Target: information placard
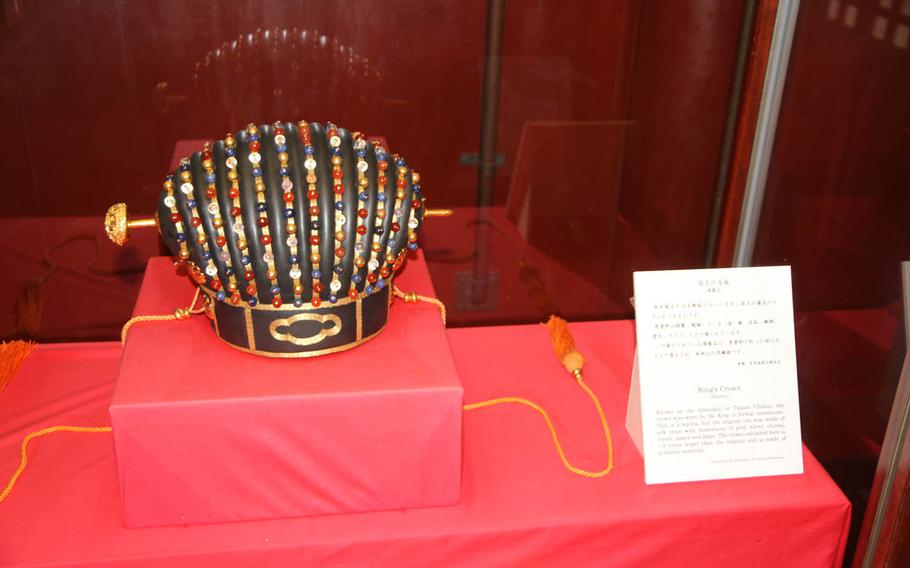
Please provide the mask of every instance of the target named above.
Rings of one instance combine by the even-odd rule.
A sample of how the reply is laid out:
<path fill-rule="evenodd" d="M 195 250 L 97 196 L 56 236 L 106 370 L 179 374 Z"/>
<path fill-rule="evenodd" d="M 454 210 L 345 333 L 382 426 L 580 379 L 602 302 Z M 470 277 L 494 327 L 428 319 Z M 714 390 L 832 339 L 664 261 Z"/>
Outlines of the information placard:
<path fill-rule="evenodd" d="M 634 272 L 637 354 L 628 425 L 631 431 L 641 428 L 641 439 L 636 441 L 644 456 L 646 484 L 803 473 L 790 267 L 770 267 Z"/>

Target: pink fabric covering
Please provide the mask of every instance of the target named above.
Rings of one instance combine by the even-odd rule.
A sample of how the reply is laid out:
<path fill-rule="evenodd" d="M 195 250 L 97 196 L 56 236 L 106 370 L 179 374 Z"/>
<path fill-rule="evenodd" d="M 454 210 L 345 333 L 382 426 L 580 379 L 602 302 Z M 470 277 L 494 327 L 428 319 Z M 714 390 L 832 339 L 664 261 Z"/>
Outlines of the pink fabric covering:
<path fill-rule="evenodd" d="M 9 499 L 0 506 L 0 565 L 9 566 L 73 565 L 130 567 L 335 566 L 717 566 L 743 568 L 753 566 L 839 566 L 849 519 L 849 503 L 808 451 L 803 475 L 645 486 L 641 459 L 622 427 L 633 348 L 632 321 L 573 324 L 576 340 L 587 357 L 586 378 L 603 400 L 616 440 L 616 471 L 605 479 L 589 480 L 569 474 L 559 463 L 544 425 L 537 415 L 524 407 L 502 406 L 465 414 L 462 500 L 459 506 L 150 529 L 126 529 L 122 526 L 112 440 L 105 434 L 56 434 L 33 443 L 32 462 Z M 449 330 L 451 346 L 469 402 L 505 394 L 532 397 L 551 411 L 571 459 L 581 467 L 598 468 L 607 457 L 592 404 L 553 359 L 546 333 L 540 325 Z M 0 471 L 5 479 L 18 462 L 18 443 L 27 432 L 52 424 L 104 425 L 121 349 L 116 344 L 42 346 L 29 358 L 0 401 Z"/>
<path fill-rule="evenodd" d="M 141 322 L 130 328 L 110 411 L 123 500 L 124 522 L 130 527 L 204 523 L 456 504 L 460 499 L 462 392 L 438 309 L 431 305 L 409 306 L 398 300 L 392 304 L 387 327 L 371 340 L 349 351 L 306 359 L 271 359 L 238 351 L 219 342 L 207 319 L 200 316 L 185 322 Z M 135 314 L 165 314 L 189 303 L 194 291 L 188 278 L 176 276 L 171 259 L 161 257 L 150 260 Z M 402 288 L 434 296 L 425 262 L 418 256 L 410 260 L 396 281 Z"/>

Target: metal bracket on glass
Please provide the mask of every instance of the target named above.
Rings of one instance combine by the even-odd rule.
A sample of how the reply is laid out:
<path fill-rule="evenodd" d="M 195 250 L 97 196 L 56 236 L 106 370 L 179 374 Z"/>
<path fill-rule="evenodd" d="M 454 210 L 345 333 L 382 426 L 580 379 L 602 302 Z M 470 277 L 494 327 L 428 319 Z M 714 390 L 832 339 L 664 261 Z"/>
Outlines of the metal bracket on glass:
<path fill-rule="evenodd" d="M 459 155 L 459 160 L 462 165 L 476 167 L 481 165 L 480 154 L 478 153 L 463 153 Z M 498 167 L 505 164 L 505 156 L 501 153 L 496 153 L 492 167 Z"/>
<path fill-rule="evenodd" d="M 456 272 L 455 279 L 456 306 L 459 311 L 492 311 L 496 309 L 496 301 L 498 297 L 498 272 L 490 271 L 483 275 L 478 280 L 473 272 Z"/>

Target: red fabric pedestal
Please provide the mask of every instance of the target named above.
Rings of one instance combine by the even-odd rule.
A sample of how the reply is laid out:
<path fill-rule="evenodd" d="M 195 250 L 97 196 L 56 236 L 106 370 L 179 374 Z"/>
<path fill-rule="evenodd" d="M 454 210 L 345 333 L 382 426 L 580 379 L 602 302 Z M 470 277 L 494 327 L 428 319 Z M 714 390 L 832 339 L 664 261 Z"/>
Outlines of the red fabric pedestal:
<path fill-rule="evenodd" d="M 205 523 L 361 511 L 452 505 L 460 499 L 462 392 L 437 307 L 430 305 L 410 306 L 397 299 L 391 307 L 388 325 L 377 337 L 348 351 L 306 359 L 271 359 L 235 350 L 219 341 L 204 315 L 180 322 L 139 322 L 129 332 L 110 409 L 123 502 L 123 520 L 130 527 Z M 166 314 L 188 304 L 194 292 L 189 278 L 177 276 L 169 258 L 152 258 L 133 315 Z M 434 295 L 425 263 L 419 256 L 412 259 L 395 282 L 405 290 Z"/>

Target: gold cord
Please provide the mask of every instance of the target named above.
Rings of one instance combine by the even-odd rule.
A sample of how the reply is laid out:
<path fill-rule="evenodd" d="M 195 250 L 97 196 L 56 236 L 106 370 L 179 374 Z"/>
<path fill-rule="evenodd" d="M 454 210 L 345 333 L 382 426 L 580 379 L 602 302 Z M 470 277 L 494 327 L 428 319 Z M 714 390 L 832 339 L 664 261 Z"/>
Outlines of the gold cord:
<path fill-rule="evenodd" d="M 22 441 L 20 448 L 20 464 L 3 490 L 0 494 L 0 503 L 2 503 L 8 496 L 28 464 L 27 451 L 28 445 L 33 439 L 56 432 L 100 433 L 107 432 L 111 432 L 111 427 L 93 427 L 71 426 L 53 426 L 29 433 Z"/>
<path fill-rule="evenodd" d="M 163 315 L 142 315 L 134 317 L 127 321 L 124 325 L 121 332 L 121 343 L 124 345 L 129 331 L 132 326 L 137 323 L 151 321 L 162 321 L 185 320 L 194 315 L 202 314 L 205 309 L 204 305 L 198 308 L 195 308 L 199 298 L 201 289 L 197 286 L 191 304 L 186 308 L 177 308 L 173 314 Z"/>
<path fill-rule="evenodd" d="M 403 292 L 395 285 L 393 285 L 393 290 L 395 297 L 401 298 L 407 303 L 412 303 L 423 302 L 433 304 L 438 307 L 443 324 L 445 327 L 447 321 L 446 316 L 446 308 L 443 302 L 436 298 L 420 295 L 413 292 Z"/>
<path fill-rule="evenodd" d="M 537 403 L 525 398 L 510 396 L 496 398 L 463 405 L 463 411 L 470 411 L 505 404 L 517 404 L 526 406 L 536 411 L 543 417 L 549 430 L 557 453 L 563 465 L 569 472 L 584 477 L 594 479 L 604 477 L 614 469 L 614 456 L 612 436 L 606 417 L 599 399 L 590 387 L 584 382 L 580 368 L 570 371 L 577 383 L 588 395 L 594 404 L 600 420 L 608 450 L 608 463 L 604 469 L 594 472 L 582 469 L 571 464 L 567 457 L 549 413 Z M 439 307 L 444 326 L 446 321 L 446 310 L 443 302 L 438 299 L 419 295 L 412 292 L 404 293 L 396 285 L 393 290 L 396 297 L 402 298 L 409 303 L 424 302 L 433 304 Z"/>

